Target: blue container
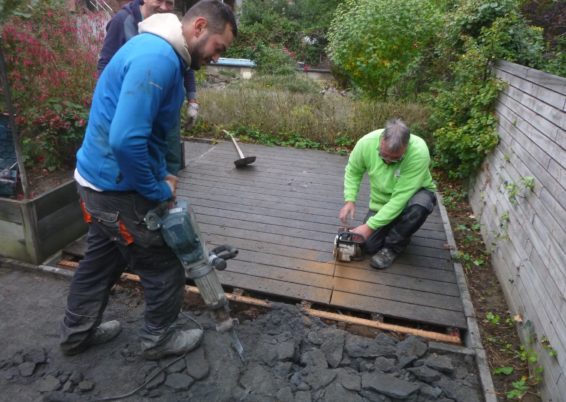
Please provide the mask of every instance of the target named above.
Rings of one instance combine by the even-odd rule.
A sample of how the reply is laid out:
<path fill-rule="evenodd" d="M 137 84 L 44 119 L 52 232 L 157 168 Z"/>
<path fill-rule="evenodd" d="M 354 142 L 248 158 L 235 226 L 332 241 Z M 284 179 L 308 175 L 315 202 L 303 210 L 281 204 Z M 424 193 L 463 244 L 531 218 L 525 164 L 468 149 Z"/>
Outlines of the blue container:
<path fill-rule="evenodd" d="M 18 172 L 16 154 L 9 122 L 8 116 L 0 115 L 0 196 L 13 196 L 16 191 L 16 187 Z"/>

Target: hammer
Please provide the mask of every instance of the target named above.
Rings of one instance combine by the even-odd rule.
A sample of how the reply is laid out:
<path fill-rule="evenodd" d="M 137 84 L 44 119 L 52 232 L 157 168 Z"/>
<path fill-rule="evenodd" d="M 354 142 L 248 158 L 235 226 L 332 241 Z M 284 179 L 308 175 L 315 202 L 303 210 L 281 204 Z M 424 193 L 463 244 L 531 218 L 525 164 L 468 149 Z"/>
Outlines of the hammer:
<path fill-rule="evenodd" d="M 226 130 L 223 130 L 225 134 L 229 135 L 237 151 L 239 158 L 240 159 L 235 160 L 234 163 L 237 169 L 238 168 L 245 167 L 251 164 L 256 160 L 256 156 L 247 156 L 246 158 L 238 145 L 236 140 L 232 134 Z"/>

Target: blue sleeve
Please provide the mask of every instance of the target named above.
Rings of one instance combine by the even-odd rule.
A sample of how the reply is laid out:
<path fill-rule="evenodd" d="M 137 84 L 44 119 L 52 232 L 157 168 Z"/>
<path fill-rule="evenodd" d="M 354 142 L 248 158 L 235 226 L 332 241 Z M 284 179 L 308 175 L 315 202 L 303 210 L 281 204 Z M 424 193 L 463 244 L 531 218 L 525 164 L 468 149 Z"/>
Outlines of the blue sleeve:
<path fill-rule="evenodd" d="M 190 69 L 189 69 L 185 71 L 184 80 L 184 85 L 186 93 L 186 96 L 187 100 L 197 99 L 196 98 L 196 80 L 194 70 Z"/>
<path fill-rule="evenodd" d="M 151 135 L 153 123 L 159 112 L 163 100 L 169 92 L 178 68 L 172 61 L 165 58 L 156 61 L 154 56 L 136 57 L 130 63 L 124 77 L 114 117 L 110 126 L 109 143 L 124 179 L 132 187 L 145 198 L 157 201 L 164 201 L 171 198 L 172 194 L 170 189 L 165 181 L 159 181 L 157 177 L 164 178 L 167 173 L 165 163 L 165 142 L 163 146 L 163 154 L 158 167 L 159 172 L 152 171 L 152 162 L 149 152 L 148 142 Z"/>
<path fill-rule="evenodd" d="M 125 18 L 124 13 L 118 12 L 108 23 L 106 29 L 107 32 L 104 41 L 102 48 L 99 55 L 99 59 L 97 65 L 97 71 L 99 77 L 106 66 L 114 55 L 126 41 L 124 29 L 124 22 Z"/>

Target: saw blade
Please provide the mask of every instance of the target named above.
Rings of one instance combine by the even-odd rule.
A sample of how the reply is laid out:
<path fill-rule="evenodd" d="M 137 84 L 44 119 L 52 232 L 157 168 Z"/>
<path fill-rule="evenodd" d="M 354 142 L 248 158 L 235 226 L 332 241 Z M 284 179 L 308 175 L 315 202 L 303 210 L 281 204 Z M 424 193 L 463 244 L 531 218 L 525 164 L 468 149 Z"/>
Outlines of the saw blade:
<path fill-rule="evenodd" d="M 232 344 L 233 348 L 235 349 L 239 356 L 241 360 L 241 361 L 245 363 L 244 349 L 243 346 L 240 341 L 236 331 L 234 327 L 229 331 L 231 332 Z"/>

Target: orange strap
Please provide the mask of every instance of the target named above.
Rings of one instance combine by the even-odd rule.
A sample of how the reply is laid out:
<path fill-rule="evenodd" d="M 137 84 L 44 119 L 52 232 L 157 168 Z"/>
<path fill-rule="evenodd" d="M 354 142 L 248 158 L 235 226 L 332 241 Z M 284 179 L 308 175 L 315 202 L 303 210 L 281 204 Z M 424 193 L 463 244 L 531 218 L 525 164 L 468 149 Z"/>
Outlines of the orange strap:
<path fill-rule="evenodd" d="M 130 232 L 127 229 L 125 225 L 122 220 L 119 220 L 119 231 L 121 235 L 128 245 L 132 244 L 134 241 L 134 239 Z"/>
<path fill-rule="evenodd" d="M 90 213 L 86 209 L 84 201 L 81 198 L 80 203 L 80 205 L 85 223 L 91 223 L 92 221 L 92 217 Z"/>

